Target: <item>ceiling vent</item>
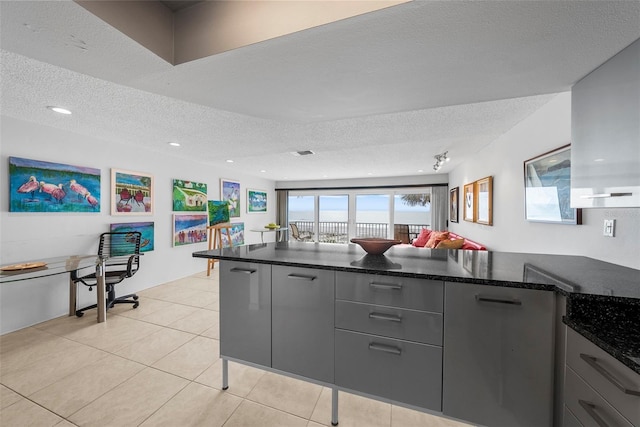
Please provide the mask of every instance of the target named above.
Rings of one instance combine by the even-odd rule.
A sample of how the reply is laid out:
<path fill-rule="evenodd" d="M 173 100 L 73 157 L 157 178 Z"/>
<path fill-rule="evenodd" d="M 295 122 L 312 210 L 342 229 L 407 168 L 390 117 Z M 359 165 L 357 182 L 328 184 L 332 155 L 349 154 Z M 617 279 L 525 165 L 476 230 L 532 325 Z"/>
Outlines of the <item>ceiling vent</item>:
<path fill-rule="evenodd" d="M 316 154 L 312 151 L 310 150 L 301 150 L 303 151 L 299 151 L 291 152 L 292 155 L 297 156 L 303 156 L 312 155 Z"/>

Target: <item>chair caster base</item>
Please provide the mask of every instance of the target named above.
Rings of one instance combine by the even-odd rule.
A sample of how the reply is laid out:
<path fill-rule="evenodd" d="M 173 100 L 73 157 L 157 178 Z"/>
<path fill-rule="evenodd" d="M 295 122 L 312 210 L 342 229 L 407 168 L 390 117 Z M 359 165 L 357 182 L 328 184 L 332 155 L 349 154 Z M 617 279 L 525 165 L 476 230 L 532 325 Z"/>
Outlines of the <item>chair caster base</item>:
<path fill-rule="evenodd" d="M 133 304 L 133 307 L 134 309 L 138 307 L 139 306 L 139 302 L 137 302 Z"/>

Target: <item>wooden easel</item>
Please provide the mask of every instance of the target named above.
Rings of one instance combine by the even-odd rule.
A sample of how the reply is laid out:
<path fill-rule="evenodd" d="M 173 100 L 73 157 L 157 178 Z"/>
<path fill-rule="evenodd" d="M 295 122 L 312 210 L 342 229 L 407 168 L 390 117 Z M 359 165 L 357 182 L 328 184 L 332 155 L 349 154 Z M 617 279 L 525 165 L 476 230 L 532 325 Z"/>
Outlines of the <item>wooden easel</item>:
<path fill-rule="evenodd" d="M 208 250 L 218 249 L 222 249 L 223 245 L 222 238 L 222 229 L 226 230 L 230 246 L 234 245 L 231 238 L 231 231 L 232 223 L 221 223 L 206 227 L 208 230 Z M 207 272 L 208 277 L 212 268 L 213 269 L 216 262 L 220 261 L 217 259 L 208 259 Z"/>

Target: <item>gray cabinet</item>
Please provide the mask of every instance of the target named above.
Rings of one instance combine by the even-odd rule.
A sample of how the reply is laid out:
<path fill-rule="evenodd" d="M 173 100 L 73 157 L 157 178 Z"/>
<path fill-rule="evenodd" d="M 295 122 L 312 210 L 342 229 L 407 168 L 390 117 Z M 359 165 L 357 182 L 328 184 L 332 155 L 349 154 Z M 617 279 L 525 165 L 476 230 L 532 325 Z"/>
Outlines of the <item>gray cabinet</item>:
<path fill-rule="evenodd" d="M 566 373 L 565 384 L 565 405 L 584 426 L 597 425 L 599 420 L 604 420 L 609 426 L 623 426 L 640 425 L 640 376 L 569 327 L 567 333 Z M 569 425 L 565 419 L 565 426 Z"/>
<path fill-rule="evenodd" d="M 221 260 L 220 265 L 220 356 L 251 362 L 268 367 L 271 366 L 271 265 Z"/>
<path fill-rule="evenodd" d="M 575 84 L 572 89 L 571 202 L 571 206 L 578 208 L 601 207 L 640 207 L 640 40 L 637 40 Z"/>
<path fill-rule="evenodd" d="M 333 384 L 334 376 L 334 294 L 335 284 L 334 271 L 280 266 L 272 266 L 272 368 Z"/>
<path fill-rule="evenodd" d="M 435 411 L 441 411 L 442 393 L 442 318 L 444 283 L 437 281 L 389 276 L 336 272 L 335 384 L 345 388 Z"/>
<path fill-rule="evenodd" d="M 554 301 L 554 292 L 447 282 L 445 286 L 445 297 L 443 397 L 443 414 L 488 426 L 551 426 L 553 421 Z"/>

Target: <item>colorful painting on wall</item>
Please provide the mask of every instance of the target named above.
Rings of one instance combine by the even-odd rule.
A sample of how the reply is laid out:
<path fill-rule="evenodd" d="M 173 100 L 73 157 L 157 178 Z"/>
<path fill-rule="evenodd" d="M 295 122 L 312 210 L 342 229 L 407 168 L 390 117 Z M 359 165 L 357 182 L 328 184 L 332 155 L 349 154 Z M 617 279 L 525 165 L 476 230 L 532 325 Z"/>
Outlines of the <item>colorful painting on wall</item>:
<path fill-rule="evenodd" d="M 232 246 L 244 245 L 244 225 L 243 221 L 238 223 L 233 223 L 230 229 Z M 226 232 L 221 232 L 223 247 L 227 247 L 231 246 Z"/>
<path fill-rule="evenodd" d="M 143 173 L 112 169 L 111 172 L 111 215 L 151 215 L 153 212 L 153 176 Z"/>
<path fill-rule="evenodd" d="M 267 195 L 266 191 L 249 189 L 247 191 L 247 213 L 267 213 Z"/>
<path fill-rule="evenodd" d="M 230 218 L 229 211 L 229 206 L 228 202 L 224 201 L 214 201 L 208 200 L 209 224 L 210 226 L 221 223 L 229 222 Z"/>
<path fill-rule="evenodd" d="M 229 213 L 231 218 L 240 217 L 241 208 L 240 199 L 240 183 L 223 179 L 221 179 L 221 200 L 229 202 Z"/>
<path fill-rule="evenodd" d="M 207 242 L 207 236 L 208 214 L 173 214 L 173 246 L 179 246 L 204 242 Z"/>
<path fill-rule="evenodd" d="M 112 223 L 110 226 L 110 232 L 133 232 L 137 231 L 141 233 L 141 252 L 149 252 L 154 250 L 154 222 L 133 222 L 131 223 Z"/>
<path fill-rule="evenodd" d="M 10 185 L 9 212 L 100 212 L 100 188 L 101 173 L 99 169 L 48 162 L 15 157 L 9 157 L 9 179 Z"/>
<path fill-rule="evenodd" d="M 173 179 L 173 211 L 200 211 L 207 212 L 207 184 L 185 180 Z"/>

